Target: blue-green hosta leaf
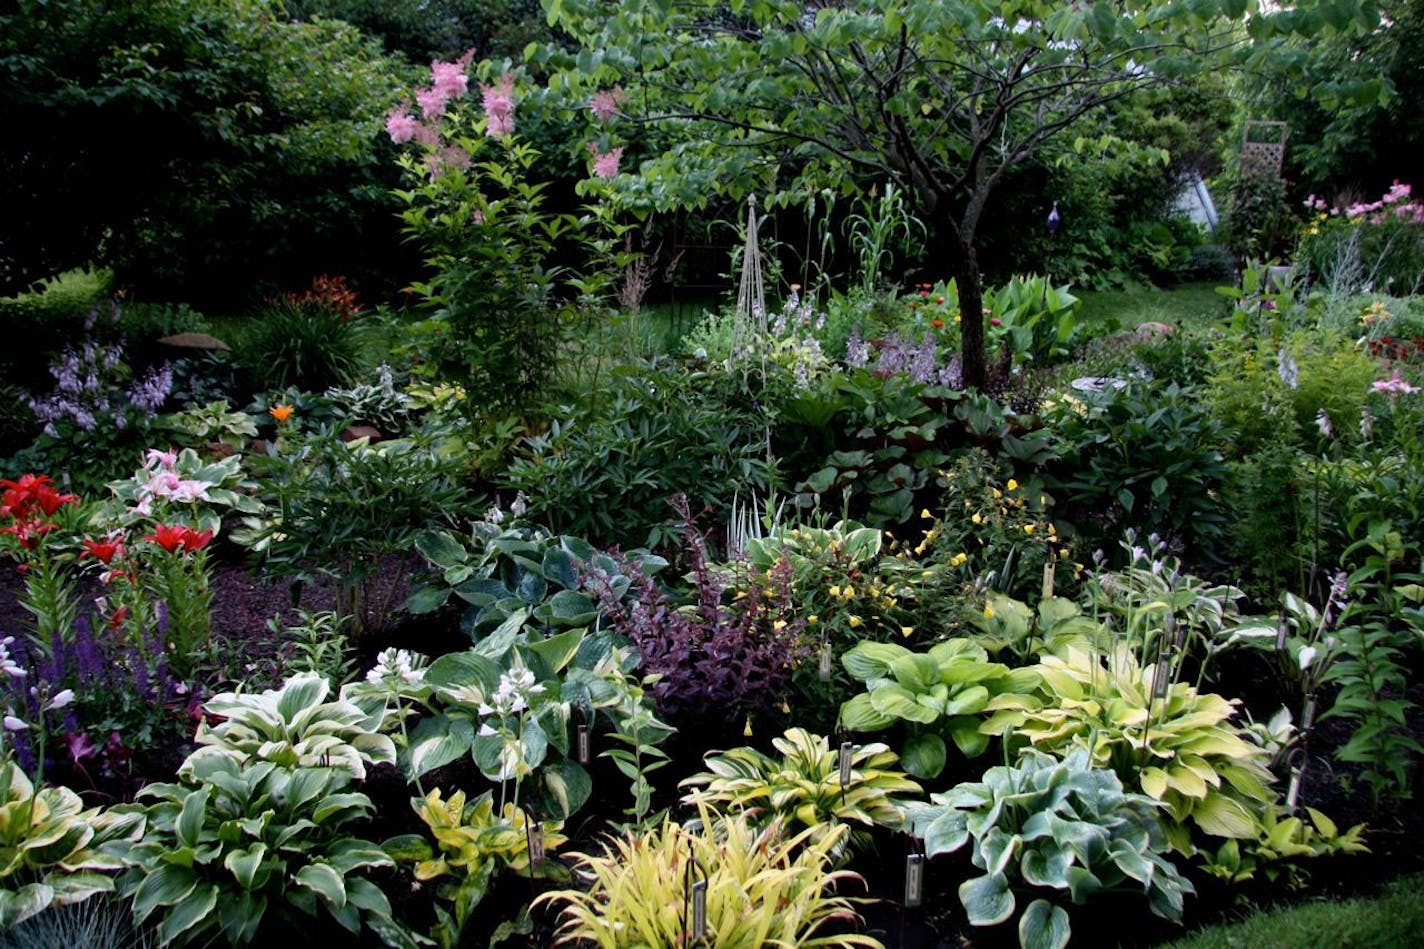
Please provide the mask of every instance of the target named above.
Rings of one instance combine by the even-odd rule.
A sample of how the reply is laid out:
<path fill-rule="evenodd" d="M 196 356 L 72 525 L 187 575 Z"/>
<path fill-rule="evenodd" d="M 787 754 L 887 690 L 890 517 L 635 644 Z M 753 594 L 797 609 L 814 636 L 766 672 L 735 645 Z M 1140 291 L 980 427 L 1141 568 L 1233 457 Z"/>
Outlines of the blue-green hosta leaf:
<path fill-rule="evenodd" d="M 446 695 L 459 696 L 467 689 L 474 688 L 486 694 L 493 692 L 498 685 L 500 673 L 499 663 L 470 649 L 464 652 L 448 654 L 434 661 L 427 670 L 425 683 Z"/>
<path fill-rule="evenodd" d="M 1064 949 L 1069 943 L 1071 932 L 1068 914 L 1064 909 L 1043 899 L 1033 901 L 1025 910 L 1019 922 L 1018 929 L 1021 949 Z"/>
<path fill-rule="evenodd" d="M 597 605 L 589 595 L 572 590 L 561 590 L 535 608 L 533 612 L 534 619 L 559 628 L 572 628 L 588 626 L 598 617 Z"/>
<path fill-rule="evenodd" d="M 1014 859 L 1023 841 L 1019 835 L 1007 833 L 998 827 L 992 827 L 978 842 L 976 865 L 980 865 L 990 875 L 1003 876 L 1006 868 Z"/>
<path fill-rule="evenodd" d="M 959 888 L 959 896 L 971 924 L 978 926 L 992 926 L 1003 922 L 1012 916 L 1015 908 L 1015 900 L 1005 876 L 1000 875 L 985 875 L 965 881 Z"/>
<path fill-rule="evenodd" d="M 1079 904 L 1085 902 L 1088 897 L 1102 890 L 1102 884 L 1098 877 L 1087 869 L 1077 866 L 1069 866 L 1065 871 L 1064 876 L 1073 902 Z"/>
<path fill-rule="evenodd" d="M 943 738 L 935 734 L 921 734 L 911 738 L 906 742 L 901 757 L 901 763 L 908 773 L 918 778 L 931 779 L 937 777 L 944 769 L 947 755 L 946 746 Z"/>
<path fill-rule="evenodd" d="M 1020 864 L 1020 871 L 1024 881 L 1033 885 L 1062 889 L 1068 888 L 1065 875 L 1073 857 L 1069 851 L 1050 842 L 1046 841 L 1025 852 Z"/>
<path fill-rule="evenodd" d="M 915 810 L 912 816 L 915 832 L 923 838 L 927 857 L 932 857 L 957 850 L 967 842 L 969 836 L 966 824 L 966 816 L 964 812 L 953 807 L 936 808 L 931 806 Z M 922 823 L 923 819 L 935 815 L 926 823 Z"/>
<path fill-rule="evenodd" d="M 419 615 L 432 612 L 443 606 L 448 600 L 450 593 L 449 588 L 426 585 L 415 589 L 407 599 L 404 607 L 408 612 Z"/>
<path fill-rule="evenodd" d="M 592 794 L 592 780 L 589 774 L 579 763 L 564 757 L 547 766 L 540 772 L 549 812 L 557 819 L 564 819 L 581 809 Z"/>

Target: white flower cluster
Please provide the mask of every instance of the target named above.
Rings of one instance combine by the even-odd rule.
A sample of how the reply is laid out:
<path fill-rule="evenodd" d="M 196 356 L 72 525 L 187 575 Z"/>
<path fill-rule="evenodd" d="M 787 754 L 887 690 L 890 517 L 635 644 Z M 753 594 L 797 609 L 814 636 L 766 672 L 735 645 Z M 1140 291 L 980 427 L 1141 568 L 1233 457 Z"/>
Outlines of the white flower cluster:
<path fill-rule="evenodd" d="M 423 682 L 425 674 L 424 657 L 404 649 L 388 648 L 378 654 L 376 664 L 366 675 L 366 681 L 372 684 L 417 685 Z"/>
<path fill-rule="evenodd" d="M 521 713 L 529 707 L 528 700 L 530 696 L 544 692 L 545 687 L 536 683 L 533 673 L 525 667 L 517 666 L 509 672 L 501 674 L 499 685 L 488 702 L 481 702 L 478 709 L 480 715 L 484 716 L 495 715 L 504 716 Z"/>

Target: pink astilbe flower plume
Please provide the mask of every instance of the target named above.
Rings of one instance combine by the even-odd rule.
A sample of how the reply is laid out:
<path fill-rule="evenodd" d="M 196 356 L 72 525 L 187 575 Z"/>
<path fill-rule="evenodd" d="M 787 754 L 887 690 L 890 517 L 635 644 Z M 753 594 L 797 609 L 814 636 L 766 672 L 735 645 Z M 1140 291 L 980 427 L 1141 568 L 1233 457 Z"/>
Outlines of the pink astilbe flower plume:
<path fill-rule="evenodd" d="M 621 105 L 626 99 L 626 93 L 620 88 L 616 86 L 610 90 L 601 90 L 593 95 L 589 104 L 591 111 L 601 121 L 608 121 L 616 117 Z"/>
<path fill-rule="evenodd" d="M 494 85 L 481 85 L 482 103 L 487 119 L 487 135 L 496 138 L 511 134 L 514 129 L 514 75 L 508 73 L 498 78 Z"/>
<path fill-rule="evenodd" d="M 612 149 L 605 153 L 601 152 L 596 142 L 589 142 L 587 147 L 594 158 L 593 172 L 595 176 L 604 179 L 611 179 L 617 175 L 624 149 L 620 146 Z"/>

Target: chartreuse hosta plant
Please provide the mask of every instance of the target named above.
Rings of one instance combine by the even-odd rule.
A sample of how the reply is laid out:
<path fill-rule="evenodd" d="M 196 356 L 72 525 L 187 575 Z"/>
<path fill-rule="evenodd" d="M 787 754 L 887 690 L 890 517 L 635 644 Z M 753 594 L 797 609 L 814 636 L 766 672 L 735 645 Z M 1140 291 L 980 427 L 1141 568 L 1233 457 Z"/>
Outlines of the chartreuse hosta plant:
<path fill-rule="evenodd" d="M 1158 804 L 1146 796 L 1127 792 L 1114 772 L 1093 766 L 1086 749 L 1074 749 L 1062 760 L 1028 749 L 1016 765 L 990 768 L 980 782 L 962 784 L 912 809 L 910 823 L 930 857 L 971 845 L 972 862 L 983 873 L 960 884 L 959 897 L 973 926 L 993 926 L 1009 920 L 1018 909 L 1018 895 L 1034 897 L 1019 918 L 1018 931 L 1022 947 L 1060 947 L 1067 945 L 1072 930 L 1063 902 L 1081 904 L 1098 892 L 1142 891 L 1155 914 L 1180 921 L 1184 896 L 1195 889 L 1162 854 L 1167 845 L 1157 818 Z"/>
<path fill-rule="evenodd" d="M 1264 811 L 1256 839 L 1250 841 L 1226 840 L 1214 851 L 1205 851 L 1202 869 L 1232 884 L 1253 879 L 1259 870 L 1272 882 L 1284 876 L 1292 886 L 1301 882 L 1302 872 L 1296 861 L 1306 858 L 1340 854 L 1369 853 L 1369 848 L 1363 841 L 1365 827 L 1360 823 L 1342 832 L 1328 816 L 1313 808 L 1304 807 L 1305 817 L 1287 815 L 1283 808 L 1272 804 Z"/>
<path fill-rule="evenodd" d="M 65 787 L 36 787 L 13 759 L 0 763 L 0 930 L 5 930 L 50 907 L 76 903 L 115 888 L 111 873 L 123 869 L 123 863 L 104 849 L 106 844 L 137 834 L 142 829 L 142 818 L 85 808 L 79 796 Z"/>
<path fill-rule="evenodd" d="M 904 818 L 899 793 L 917 795 L 922 788 L 895 767 L 899 758 L 883 743 L 856 745 L 851 754 L 850 780 L 842 785 L 839 748 L 833 749 L 828 739 L 794 727 L 771 741 L 781 758 L 774 758 L 748 746 L 710 755 L 704 759 L 709 771 L 688 777 L 680 786 L 696 788 L 683 803 L 704 802 L 713 811 L 744 816 L 756 830 L 778 823 L 789 831 L 808 830 L 813 841 L 834 833 L 839 843 L 829 854 L 839 860 L 854 840 L 855 826 L 850 836 L 835 832 L 840 825 L 858 825 L 863 829 L 878 825 L 898 827 Z"/>
<path fill-rule="evenodd" d="M 222 693 L 205 702 L 205 710 L 224 719 L 216 725 L 200 724 L 195 740 L 201 747 L 184 763 L 181 775 L 186 777 L 196 763 L 210 757 L 226 757 L 239 762 L 264 760 L 286 767 L 340 767 L 356 778 L 365 778 L 367 764 L 396 762 L 396 748 L 392 738 L 379 732 L 382 715 L 369 713 L 344 697 L 328 701 L 332 689 L 326 677 L 313 673 L 302 673 L 288 679 L 279 690 L 268 690 L 258 694 Z"/>
<path fill-rule="evenodd" d="M 703 804 L 697 824 L 683 825 L 670 820 L 641 834 L 609 840 L 601 854 L 574 853 L 578 873 L 592 880 L 590 887 L 546 893 L 535 901 L 563 906 L 558 944 L 594 945 L 606 949 L 624 949 L 631 946 L 687 946 L 690 922 L 686 911 L 690 859 L 695 860 L 694 878 L 707 877 L 705 945 L 733 947 L 881 947 L 882 943 L 866 935 L 823 930 L 857 919 L 851 900 L 834 892 L 841 882 L 860 879 L 852 872 L 831 870 L 832 855 L 849 829 L 841 825 L 815 839 L 811 828 L 789 837 L 775 824 L 757 832 L 743 814 L 718 822 Z"/>
<path fill-rule="evenodd" d="M 925 653 L 917 653 L 895 643 L 862 642 L 843 656 L 841 661 L 851 676 L 865 683 L 868 691 L 852 698 L 841 707 L 841 722 L 850 731 L 877 731 L 901 722 L 909 723 L 911 735 L 901 755 L 906 770 L 917 777 L 933 778 L 942 772 L 947 757 L 946 736 L 967 756 L 979 755 L 987 748 L 990 738 L 980 730 L 983 715 L 993 697 L 1031 692 L 1039 683 L 1035 672 L 990 661 L 986 649 L 969 639 L 954 639 L 936 644 Z"/>
<path fill-rule="evenodd" d="M 438 881 L 437 896 L 453 904 L 453 915 L 441 906 L 436 906 L 437 923 L 432 932 L 441 946 L 455 947 L 471 914 L 486 895 L 496 874 L 504 872 L 565 882 L 569 876 L 563 865 L 549 859 L 533 865 L 529 852 L 530 828 L 526 813 L 510 803 L 497 812 L 490 790 L 468 802 L 464 791 L 456 791 L 446 799 L 438 788 L 422 798 L 413 799 L 412 806 L 425 824 L 435 844 L 422 835 L 407 835 L 386 841 L 383 848 L 398 861 L 414 863 L 413 875 L 418 882 Z M 543 848 L 549 852 L 566 842 L 561 822 L 539 822 Z"/>
<path fill-rule="evenodd" d="M 419 782 L 430 771 L 469 755 L 485 777 L 500 784 L 500 803 L 532 803 L 541 814 L 564 818 L 581 808 L 592 790 L 591 776 L 578 760 L 575 730 L 580 715 L 591 727 L 599 716 L 613 725 L 613 739 L 627 746 L 610 755 L 635 782 L 634 791 L 644 817 L 650 794 L 645 775 L 662 760 L 655 747 L 672 732 L 648 711 L 642 683 L 633 674 L 638 660 L 609 634 L 573 629 L 542 639 L 522 608 L 468 650 L 440 657 L 427 667 L 403 671 L 378 666 L 365 681 L 344 687 L 343 695 L 388 727 L 400 729 L 401 762 L 411 780 Z M 417 714 L 420 720 L 411 728 L 408 720 Z M 532 783 L 532 795 L 523 787 Z"/>
<path fill-rule="evenodd" d="M 984 735 L 1011 735 L 1010 744 L 1063 755 L 1079 747 L 1087 749 L 1094 765 L 1114 770 L 1124 782 L 1164 805 L 1167 832 L 1175 850 L 1192 853 L 1190 825 L 1215 837 L 1255 838 L 1263 811 L 1275 796 L 1270 789 L 1269 753 L 1231 721 L 1237 703 L 1214 694 L 1201 693 L 1189 683 L 1168 681 L 1163 692 L 1153 693 L 1160 667 L 1140 665 L 1131 647 L 1123 645 L 1104 657 L 1089 649 L 1068 646 L 1060 655 L 1045 655 L 1031 670 L 1040 685 L 1035 689 L 997 695 L 985 707 L 991 714 L 982 727 Z"/>
<path fill-rule="evenodd" d="M 374 808 L 366 794 L 350 791 L 351 775 L 345 769 L 326 767 L 282 767 L 271 761 L 240 762 L 229 756 L 208 754 L 186 762 L 184 783 L 150 785 L 140 795 L 152 803 L 123 806 L 121 812 L 143 816 L 147 826 L 142 838 L 119 850 L 128 868 L 117 884 L 121 895 L 130 900 L 137 923 L 154 922 L 160 943 L 207 943 L 217 935 L 232 945 L 250 945 L 273 917 L 280 918 L 292 932 L 309 929 L 315 917 L 330 918 L 354 936 L 369 929 L 390 946 L 414 946 L 417 941 L 392 919 L 389 900 L 363 872 L 395 864 L 377 844 L 353 835 L 350 826 L 369 818 Z"/>

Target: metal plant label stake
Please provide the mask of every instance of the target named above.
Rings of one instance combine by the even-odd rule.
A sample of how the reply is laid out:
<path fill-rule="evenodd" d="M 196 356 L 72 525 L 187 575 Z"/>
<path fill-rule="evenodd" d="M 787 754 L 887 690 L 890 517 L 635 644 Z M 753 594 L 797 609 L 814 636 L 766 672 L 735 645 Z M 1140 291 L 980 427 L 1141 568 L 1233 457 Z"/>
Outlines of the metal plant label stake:
<path fill-rule="evenodd" d="M 577 759 L 578 763 L 586 765 L 590 763 L 591 757 L 591 730 L 589 725 L 585 723 L 577 725 Z"/>
<path fill-rule="evenodd" d="M 1053 556 L 1050 554 L 1044 564 L 1042 588 L 1042 599 L 1049 599 L 1053 597 L 1056 566 Z"/>
<path fill-rule="evenodd" d="M 852 770 L 853 742 L 845 741 L 840 745 L 839 760 L 839 773 L 840 783 L 843 789 L 850 783 Z"/>
<path fill-rule="evenodd" d="M 546 854 L 544 836 L 542 828 L 539 824 L 535 823 L 529 827 L 528 842 L 531 868 L 536 869 L 542 868 L 546 861 Z"/>
<path fill-rule="evenodd" d="M 905 894 L 904 905 L 908 908 L 915 908 L 922 905 L 923 897 L 924 867 L 924 855 L 920 853 L 911 853 L 906 856 L 905 875 Z"/>
<path fill-rule="evenodd" d="M 822 683 L 831 681 L 832 675 L 832 663 L 833 657 L 831 645 L 828 641 L 823 641 L 820 648 L 819 657 L 819 679 Z"/>
<path fill-rule="evenodd" d="M 694 941 L 705 938 L 707 929 L 707 905 L 706 900 L 708 883 L 706 879 L 700 879 L 691 884 L 691 909 L 689 929 L 690 939 Z"/>
<path fill-rule="evenodd" d="M 1285 650 L 1289 630 L 1289 626 L 1287 618 L 1283 613 L 1280 617 L 1275 645 L 1276 651 L 1280 652 Z"/>

